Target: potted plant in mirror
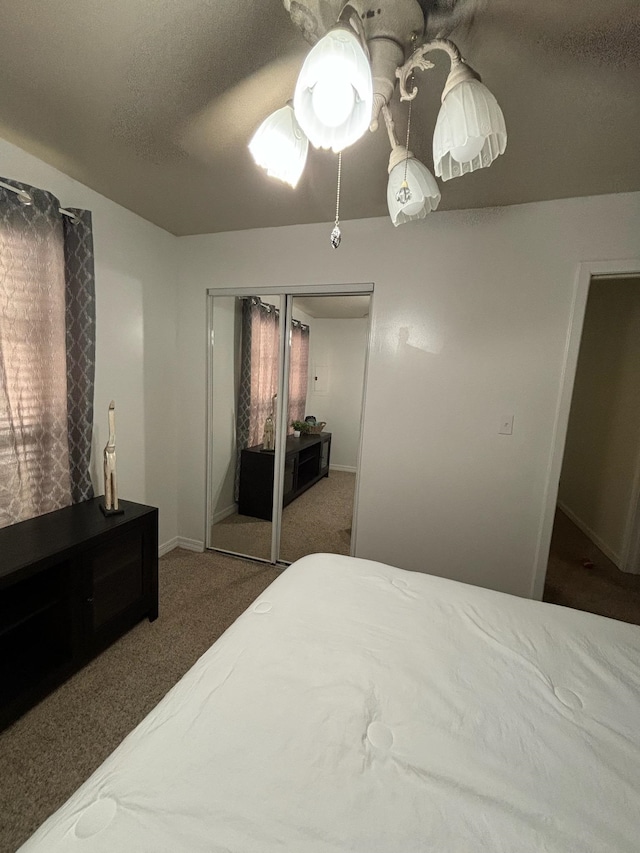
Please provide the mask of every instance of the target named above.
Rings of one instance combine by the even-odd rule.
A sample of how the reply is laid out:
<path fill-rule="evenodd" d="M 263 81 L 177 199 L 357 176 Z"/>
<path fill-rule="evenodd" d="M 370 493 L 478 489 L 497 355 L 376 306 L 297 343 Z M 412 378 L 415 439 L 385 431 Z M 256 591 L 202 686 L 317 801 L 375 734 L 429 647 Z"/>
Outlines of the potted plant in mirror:
<path fill-rule="evenodd" d="M 309 429 L 309 424 L 303 421 L 296 420 L 292 422 L 293 433 L 294 437 L 300 437 L 300 435 L 308 433 Z"/>

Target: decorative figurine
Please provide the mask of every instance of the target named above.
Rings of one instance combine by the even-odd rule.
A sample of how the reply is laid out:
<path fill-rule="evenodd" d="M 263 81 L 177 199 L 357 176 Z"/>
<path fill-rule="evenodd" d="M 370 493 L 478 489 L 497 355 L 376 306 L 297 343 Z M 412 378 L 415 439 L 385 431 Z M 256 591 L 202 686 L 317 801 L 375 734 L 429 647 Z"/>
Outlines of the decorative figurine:
<path fill-rule="evenodd" d="M 263 435 L 263 443 L 262 450 L 267 451 L 275 451 L 275 429 L 274 414 L 276 405 L 277 393 L 272 396 L 272 408 L 270 414 L 266 417 Z"/>
<path fill-rule="evenodd" d="M 105 515 L 121 514 L 124 513 L 124 509 L 119 508 L 117 492 L 116 465 L 115 434 L 115 402 L 111 401 L 109 406 L 108 415 L 109 435 L 108 442 L 104 450 L 104 504 L 100 504 L 100 508 Z"/>
<path fill-rule="evenodd" d="M 270 414 L 265 421 L 263 436 L 263 450 L 271 451 L 275 449 L 275 435 L 273 418 Z"/>

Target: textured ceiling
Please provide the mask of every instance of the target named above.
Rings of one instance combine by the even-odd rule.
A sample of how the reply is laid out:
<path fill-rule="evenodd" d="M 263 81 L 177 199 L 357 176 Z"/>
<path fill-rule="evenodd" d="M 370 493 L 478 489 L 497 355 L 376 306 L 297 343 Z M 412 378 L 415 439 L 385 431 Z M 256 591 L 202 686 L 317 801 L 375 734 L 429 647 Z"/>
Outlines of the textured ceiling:
<path fill-rule="evenodd" d="M 334 212 L 336 157 L 328 153 L 311 151 L 305 174 L 295 192 L 271 180 L 253 165 L 246 145 L 261 119 L 291 96 L 302 59 L 309 48 L 279 0 L 156 0 L 1 0 L 0 61 L 0 135 L 138 214 L 178 235 L 331 220 Z M 491 168 L 443 184 L 441 209 L 492 206 L 563 197 L 640 190 L 640 3 L 636 0 L 580 0 L 420 0 L 433 8 L 428 31 L 449 33 L 501 103 L 510 136 L 507 151 Z M 342 219 L 385 215 L 388 142 L 383 126 L 344 153 Z M 447 62 L 436 57 L 437 68 L 420 76 L 410 148 L 431 167 L 430 144 Z M 406 119 L 406 106 L 392 105 L 400 133 Z"/>

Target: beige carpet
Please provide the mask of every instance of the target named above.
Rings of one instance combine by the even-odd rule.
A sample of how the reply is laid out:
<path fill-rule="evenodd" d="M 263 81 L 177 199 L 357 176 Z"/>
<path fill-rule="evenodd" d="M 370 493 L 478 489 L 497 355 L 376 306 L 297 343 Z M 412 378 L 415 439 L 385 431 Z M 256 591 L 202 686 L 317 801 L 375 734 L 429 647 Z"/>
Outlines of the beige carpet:
<path fill-rule="evenodd" d="M 281 571 L 213 553 L 195 554 L 177 549 L 160 560 L 160 616 L 153 624 L 145 620 L 0 735 L 0 852 L 13 853 L 49 815 L 58 808 L 146 715 L 213 642 Z"/>
<path fill-rule="evenodd" d="M 640 625 L 640 576 L 621 572 L 565 514 L 557 509 L 543 600 Z"/>
<path fill-rule="evenodd" d="M 329 477 L 322 479 L 290 504 L 283 511 L 280 558 L 285 561 L 292 562 L 309 553 L 334 553 L 348 555 L 350 550 L 351 531 L 356 474 L 348 472 L 331 471 Z M 212 543 L 213 547 L 270 560 L 272 522 L 235 514 L 212 526 Z"/>

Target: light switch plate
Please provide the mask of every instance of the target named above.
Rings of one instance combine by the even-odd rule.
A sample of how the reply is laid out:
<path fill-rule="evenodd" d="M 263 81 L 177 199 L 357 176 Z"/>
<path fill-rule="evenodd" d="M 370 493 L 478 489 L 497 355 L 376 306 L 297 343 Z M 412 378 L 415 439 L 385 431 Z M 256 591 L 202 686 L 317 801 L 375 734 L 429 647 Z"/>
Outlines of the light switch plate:
<path fill-rule="evenodd" d="M 506 435 L 512 435 L 513 429 L 514 415 L 503 415 L 500 423 L 499 434 Z"/>

